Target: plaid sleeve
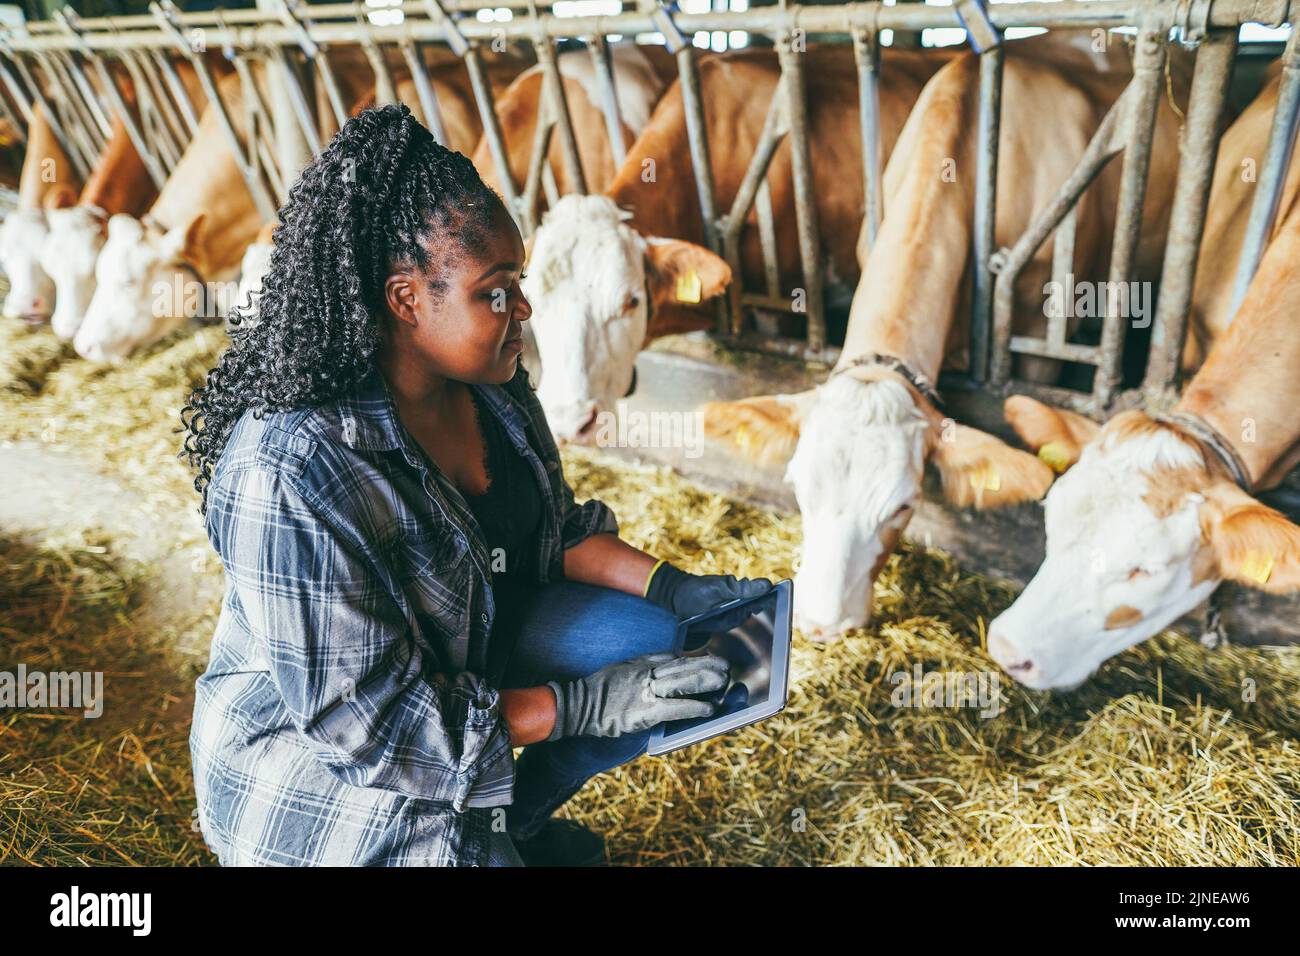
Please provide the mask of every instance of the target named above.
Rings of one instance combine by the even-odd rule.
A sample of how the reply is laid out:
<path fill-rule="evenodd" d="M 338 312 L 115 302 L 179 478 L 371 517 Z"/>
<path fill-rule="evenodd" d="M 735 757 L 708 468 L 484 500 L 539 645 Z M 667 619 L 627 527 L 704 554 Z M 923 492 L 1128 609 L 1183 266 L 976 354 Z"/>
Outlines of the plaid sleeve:
<path fill-rule="evenodd" d="M 426 663 L 404 615 L 357 542 L 321 515 L 326 509 L 314 505 L 279 472 L 251 466 L 229 474 L 209 504 L 219 510 L 221 552 L 231 587 L 236 589 L 253 635 L 267 649 L 271 677 L 297 727 L 325 767 L 351 785 L 397 791 L 412 797 L 450 802 L 456 809 L 512 802 L 513 757 L 497 691 L 470 672 L 428 680 Z"/>

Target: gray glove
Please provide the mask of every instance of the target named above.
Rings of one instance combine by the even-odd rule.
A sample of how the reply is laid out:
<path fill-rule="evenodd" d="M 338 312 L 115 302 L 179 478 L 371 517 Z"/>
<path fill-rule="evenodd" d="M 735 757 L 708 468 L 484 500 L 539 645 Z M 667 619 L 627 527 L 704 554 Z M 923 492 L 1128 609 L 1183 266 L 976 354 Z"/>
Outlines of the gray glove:
<path fill-rule="evenodd" d="M 709 716 L 714 710 L 713 704 L 687 696 L 717 692 L 726 685 L 729 678 L 727 660 L 714 655 L 679 657 L 669 653 L 657 653 L 609 665 L 589 676 L 565 683 L 548 682 L 556 697 L 557 707 L 555 726 L 548 740 L 572 736 L 616 737 L 649 729 L 663 722 Z"/>

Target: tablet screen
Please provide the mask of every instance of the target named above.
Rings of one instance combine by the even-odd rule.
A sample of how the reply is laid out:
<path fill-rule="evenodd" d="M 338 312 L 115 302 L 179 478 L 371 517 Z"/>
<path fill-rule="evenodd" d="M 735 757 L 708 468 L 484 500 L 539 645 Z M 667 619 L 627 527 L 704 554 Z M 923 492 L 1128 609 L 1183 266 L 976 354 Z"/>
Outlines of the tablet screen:
<path fill-rule="evenodd" d="M 728 661 L 730 669 L 728 686 L 707 697 L 717 710 L 709 717 L 665 723 L 653 735 L 650 754 L 663 753 L 758 721 L 779 711 L 784 705 L 786 697 L 786 675 L 790 635 L 789 616 L 790 582 L 783 582 L 770 592 L 744 605 L 685 622 L 679 650 L 685 657 L 712 653 Z"/>

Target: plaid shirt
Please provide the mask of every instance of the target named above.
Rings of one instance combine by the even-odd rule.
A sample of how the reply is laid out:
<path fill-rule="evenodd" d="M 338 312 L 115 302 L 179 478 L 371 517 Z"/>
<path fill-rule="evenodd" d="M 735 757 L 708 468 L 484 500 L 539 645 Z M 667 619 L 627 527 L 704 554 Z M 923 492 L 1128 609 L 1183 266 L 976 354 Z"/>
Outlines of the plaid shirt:
<path fill-rule="evenodd" d="M 486 864 L 494 808 L 512 801 L 514 763 L 497 691 L 482 680 L 495 610 L 486 543 L 462 496 L 427 458 L 399 421 L 384 377 L 375 371 L 345 395 L 318 408 L 240 419 L 219 462 L 209 490 L 207 533 L 225 568 L 227 587 L 207 669 L 197 682 L 191 745 L 200 821 L 206 841 L 224 864 Z M 576 505 L 540 406 L 522 372 L 504 386 L 475 386 L 535 473 L 545 506 L 533 569 L 540 582 L 563 577 L 563 552 L 594 533 L 618 531 L 612 512 L 598 500 Z"/>

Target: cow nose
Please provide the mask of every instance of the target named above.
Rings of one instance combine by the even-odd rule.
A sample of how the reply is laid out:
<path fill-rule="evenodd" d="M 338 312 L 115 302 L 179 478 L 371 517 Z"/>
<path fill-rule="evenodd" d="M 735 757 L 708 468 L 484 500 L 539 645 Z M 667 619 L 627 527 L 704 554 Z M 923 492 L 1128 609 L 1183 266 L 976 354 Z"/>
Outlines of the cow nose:
<path fill-rule="evenodd" d="M 1037 666 L 1032 660 L 1021 653 L 1010 640 L 1001 634 L 990 634 L 988 645 L 990 654 L 998 664 L 1012 676 L 1022 680 L 1037 672 Z"/>

